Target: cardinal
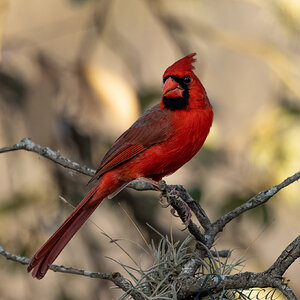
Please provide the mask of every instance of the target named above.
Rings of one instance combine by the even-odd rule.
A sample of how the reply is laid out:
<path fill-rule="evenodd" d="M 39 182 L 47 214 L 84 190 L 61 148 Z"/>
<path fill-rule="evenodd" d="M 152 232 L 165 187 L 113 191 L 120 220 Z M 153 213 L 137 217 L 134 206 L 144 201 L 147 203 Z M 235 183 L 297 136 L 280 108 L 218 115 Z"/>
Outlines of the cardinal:
<path fill-rule="evenodd" d="M 32 276 L 38 279 L 42 279 L 51 265 L 67 244 L 105 198 L 110 198 L 120 191 L 131 181 L 137 179 L 158 182 L 165 176 L 173 173 L 191 159 L 201 148 L 210 130 L 213 119 L 213 111 L 205 90 L 200 81 L 193 72 L 196 52 L 192 53 L 179 60 L 167 68 L 163 75 L 163 94 L 161 103 L 149 109 L 127 130 L 116 140 L 104 157 L 91 181 L 97 181 L 93 187 L 54 234 L 50 237 L 31 259 L 27 270 L 32 272 Z"/>

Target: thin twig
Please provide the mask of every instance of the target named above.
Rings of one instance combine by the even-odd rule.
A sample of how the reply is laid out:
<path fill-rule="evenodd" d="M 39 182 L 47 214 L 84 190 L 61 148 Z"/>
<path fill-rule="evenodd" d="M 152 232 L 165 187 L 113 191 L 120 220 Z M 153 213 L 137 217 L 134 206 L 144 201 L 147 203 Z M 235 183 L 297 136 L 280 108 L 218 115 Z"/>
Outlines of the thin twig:
<path fill-rule="evenodd" d="M 123 207 L 120 202 L 118 204 L 119 206 L 126 215 L 130 221 L 141 237 L 146 246 L 150 251 L 149 253 L 147 252 L 145 253 L 152 255 L 153 259 L 155 259 L 155 257 L 154 257 L 152 252 L 151 251 L 151 247 L 149 243 L 147 243 L 146 239 L 142 232 L 138 226 L 134 221 L 132 217 L 129 214 Z"/>
<path fill-rule="evenodd" d="M 105 232 L 100 226 L 90 219 L 89 218 L 88 222 L 92 223 L 94 226 L 100 230 L 101 234 L 108 238 L 110 241 L 110 243 L 112 243 L 116 245 L 120 250 L 124 252 L 135 265 L 138 266 L 138 264 L 135 259 L 131 256 L 129 252 L 122 247 L 118 242 L 119 239 L 114 239 Z M 67 200 L 64 197 L 60 196 L 59 197 L 63 202 L 69 206 L 74 209 L 75 207 Z"/>

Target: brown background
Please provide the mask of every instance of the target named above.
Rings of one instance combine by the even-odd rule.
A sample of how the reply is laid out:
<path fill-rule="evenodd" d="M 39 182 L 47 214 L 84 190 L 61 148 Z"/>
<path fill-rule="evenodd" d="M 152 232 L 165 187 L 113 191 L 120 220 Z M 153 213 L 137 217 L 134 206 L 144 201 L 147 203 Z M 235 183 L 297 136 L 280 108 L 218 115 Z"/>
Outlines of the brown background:
<path fill-rule="evenodd" d="M 203 83 L 214 107 L 215 118 L 212 130 L 203 150 L 194 159 L 175 174 L 167 179 L 167 183 L 183 183 L 195 198 L 199 199 L 212 219 L 264 189 L 278 183 L 288 176 L 299 170 L 300 162 L 300 52 L 300 5 L 298 0 L 255 1 L 245 0 L 204 1 L 155 0 L 76 1 L 0 0 L 0 38 L 1 54 L 0 77 L 0 147 L 16 143 L 23 137 L 29 136 L 37 143 L 59 151 L 64 156 L 96 168 L 111 143 L 148 107 L 160 101 L 163 73 L 166 67 L 188 53 L 197 52 L 196 72 Z M 70 208 L 58 199 L 60 194 L 74 204 L 78 203 L 88 189 L 85 184 L 89 178 L 64 169 L 32 153 L 20 152 L 0 154 L 0 244 L 7 250 L 17 254 L 31 256 L 34 252 L 58 226 L 70 212 Z M 261 271 L 268 267 L 288 244 L 299 234 L 300 190 L 299 183 L 295 183 L 275 197 L 266 205 L 246 214 L 228 226 L 216 243 L 217 249 L 236 249 L 234 257 L 243 256 L 247 259 L 244 270 Z M 111 201 L 105 201 L 91 218 L 111 237 L 123 239 L 119 242 L 146 267 L 152 261 L 137 245 L 143 245 L 142 239 L 117 203 L 121 202 L 128 213 L 133 216 L 148 240 L 157 238 L 145 224 L 149 223 L 163 233 L 169 233 L 171 221 L 169 210 L 161 208 L 157 203 L 157 193 L 126 191 Z M 22 299 L 116 299 L 121 292 L 109 289 L 110 284 L 103 281 L 49 272 L 43 281 L 33 280 L 24 267 L 0 257 L 0 298 L 9 300 Z M 105 238 L 96 227 L 89 222 L 64 250 L 56 263 L 90 270 L 107 272 L 123 270 L 105 256 L 131 264 L 127 256 Z M 299 297 L 300 264 L 296 261 L 286 275 Z M 178 219 L 172 221 L 175 240 L 186 236 Z"/>

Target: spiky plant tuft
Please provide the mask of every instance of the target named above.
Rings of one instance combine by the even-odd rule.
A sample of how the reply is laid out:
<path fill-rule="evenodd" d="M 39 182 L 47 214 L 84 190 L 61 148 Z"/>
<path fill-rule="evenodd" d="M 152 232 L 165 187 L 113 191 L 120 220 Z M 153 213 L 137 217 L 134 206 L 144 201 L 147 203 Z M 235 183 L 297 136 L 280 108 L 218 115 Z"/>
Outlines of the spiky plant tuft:
<path fill-rule="evenodd" d="M 177 295 L 182 281 L 182 272 L 188 262 L 192 259 L 197 260 L 201 265 L 194 276 L 199 279 L 214 275 L 230 275 L 233 271 L 237 272 L 240 271 L 243 262 L 242 258 L 234 262 L 229 262 L 229 258 L 221 258 L 216 250 L 217 255 L 214 256 L 210 250 L 206 249 L 208 254 L 206 258 L 202 259 L 193 251 L 191 251 L 191 245 L 194 240 L 193 236 L 188 236 L 181 242 L 172 243 L 167 236 L 164 236 L 150 226 L 161 238 L 156 246 L 152 240 L 151 247 L 151 253 L 154 258 L 155 262 L 150 268 L 146 269 L 130 267 L 118 262 L 124 268 L 131 278 L 134 283 L 134 291 L 139 293 L 145 300 L 164 300 L 177 299 Z M 209 293 L 208 297 L 200 299 L 237 299 L 236 295 L 241 293 L 230 291 L 222 291 L 216 294 Z M 120 297 L 119 300 L 124 300 L 129 298 L 130 291 Z M 244 295 L 242 299 L 248 299 Z"/>

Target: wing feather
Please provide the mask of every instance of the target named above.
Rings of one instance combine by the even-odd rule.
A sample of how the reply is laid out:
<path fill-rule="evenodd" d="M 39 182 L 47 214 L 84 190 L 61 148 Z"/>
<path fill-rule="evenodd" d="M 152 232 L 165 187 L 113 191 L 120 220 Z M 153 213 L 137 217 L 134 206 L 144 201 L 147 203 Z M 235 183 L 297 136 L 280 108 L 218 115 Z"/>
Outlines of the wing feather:
<path fill-rule="evenodd" d="M 170 123 L 169 111 L 161 108 L 157 105 L 148 110 L 126 131 L 119 137 L 105 155 L 96 172 L 96 173 L 89 182 L 97 179 L 106 172 L 133 158 L 152 146 L 163 142 L 170 136 Z"/>

